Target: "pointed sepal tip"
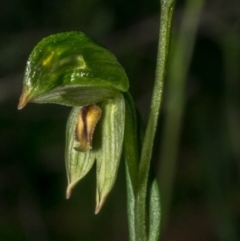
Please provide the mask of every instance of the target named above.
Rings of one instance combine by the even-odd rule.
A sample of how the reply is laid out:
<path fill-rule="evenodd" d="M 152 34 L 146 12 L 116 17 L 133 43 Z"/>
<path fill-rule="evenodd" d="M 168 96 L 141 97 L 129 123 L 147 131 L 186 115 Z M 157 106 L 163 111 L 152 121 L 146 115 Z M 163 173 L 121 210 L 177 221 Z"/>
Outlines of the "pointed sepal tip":
<path fill-rule="evenodd" d="M 106 197 L 103 197 L 102 199 L 97 202 L 95 210 L 95 215 L 99 213 L 104 203 L 105 203 Z"/>
<path fill-rule="evenodd" d="M 19 110 L 23 109 L 30 100 L 30 98 L 28 94 L 24 91 L 23 91 L 18 104 L 18 108 L 17 106 L 18 110 Z"/>
<path fill-rule="evenodd" d="M 74 186 L 70 184 L 67 186 L 66 193 L 66 199 L 69 199 L 70 198 L 73 187 Z"/>

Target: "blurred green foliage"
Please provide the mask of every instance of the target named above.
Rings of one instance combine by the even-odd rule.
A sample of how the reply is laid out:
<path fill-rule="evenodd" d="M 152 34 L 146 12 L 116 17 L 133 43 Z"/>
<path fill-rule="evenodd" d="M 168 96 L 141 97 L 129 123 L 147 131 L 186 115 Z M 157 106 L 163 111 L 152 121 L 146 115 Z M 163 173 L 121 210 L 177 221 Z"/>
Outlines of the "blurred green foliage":
<path fill-rule="evenodd" d="M 70 108 L 52 105 L 36 106 L 31 104 L 19 114 L 17 110 L 18 99 L 21 91 L 23 74 L 28 55 L 37 42 L 47 35 L 58 32 L 74 30 L 85 31 L 116 54 L 121 64 L 125 67 L 131 83 L 131 91 L 145 122 L 148 111 L 155 71 L 155 63 L 157 46 L 159 5 L 158 1 L 135 1 L 85 0 L 57 1 L 3 0 L 0 4 L 0 26 L 1 30 L 0 49 L 0 241 L 42 241 L 55 240 L 59 241 L 92 240 L 127 240 L 126 198 L 124 169 L 122 164 L 114 189 L 100 214 L 94 216 L 95 176 L 94 169 L 77 188 L 70 200 L 65 200 L 66 177 L 64 163 L 65 125 Z M 185 110 L 183 115 L 178 148 L 177 163 L 169 221 L 162 236 L 162 241 L 191 241 L 232 241 L 239 240 L 240 230 L 240 108 L 240 4 L 238 0 L 227 1 L 223 0 L 208 0 L 201 16 L 192 59 L 185 87 Z M 165 117 L 168 99 L 165 95 L 159 129 L 156 140 L 154 162 L 156 169 L 159 163 L 159 153 L 162 137 L 162 124 Z M 178 37 L 185 1 L 177 1 L 177 8 L 174 18 L 173 35 Z"/>

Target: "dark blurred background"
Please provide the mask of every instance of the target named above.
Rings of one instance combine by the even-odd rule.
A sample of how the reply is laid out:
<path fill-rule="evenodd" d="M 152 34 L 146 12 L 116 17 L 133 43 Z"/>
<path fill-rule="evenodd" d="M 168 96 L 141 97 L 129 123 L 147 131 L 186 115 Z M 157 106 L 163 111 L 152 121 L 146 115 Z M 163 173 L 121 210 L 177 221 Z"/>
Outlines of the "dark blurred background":
<path fill-rule="evenodd" d="M 131 85 L 130 90 L 145 123 L 147 118 L 155 71 L 159 23 L 159 1 L 95 0 L 18 0 L 2 0 L 0 4 L 0 27 L 1 31 L 0 46 L 0 241 L 55 241 L 128 240 L 125 181 L 124 166 L 122 162 L 116 184 L 100 214 L 94 216 L 95 194 L 95 168 L 76 187 L 70 200 L 65 200 L 66 179 L 64 157 L 65 127 L 70 108 L 54 105 L 42 105 L 30 104 L 20 112 L 17 109 L 26 61 L 31 50 L 45 36 L 63 31 L 78 30 L 85 31 L 116 54 L 128 74 Z M 176 80 L 182 72 L 180 65 L 174 67 L 172 63 L 181 30 L 181 22 L 185 15 L 186 1 L 177 0 L 173 26 L 173 36 L 169 73 L 165 88 L 164 98 L 154 152 L 154 166 L 162 189 L 163 203 L 163 226 L 161 234 L 161 241 L 231 241 L 240 240 L 240 77 L 240 0 L 206 0 L 200 17 L 190 60 L 186 64 L 186 73 L 182 78 L 182 85 L 172 92 L 171 77 L 173 72 Z M 181 102 L 170 106 L 171 100 L 178 96 L 178 89 L 182 93 Z M 174 114 L 179 112 L 177 125 L 169 121 L 169 113 L 173 113 L 171 120 L 175 120 Z M 183 47 L 181 57 L 188 51 L 188 46 Z M 192 20 L 189 16 L 186 21 L 191 25 Z M 166 133 L 166 122 L 170 131 Z"/>

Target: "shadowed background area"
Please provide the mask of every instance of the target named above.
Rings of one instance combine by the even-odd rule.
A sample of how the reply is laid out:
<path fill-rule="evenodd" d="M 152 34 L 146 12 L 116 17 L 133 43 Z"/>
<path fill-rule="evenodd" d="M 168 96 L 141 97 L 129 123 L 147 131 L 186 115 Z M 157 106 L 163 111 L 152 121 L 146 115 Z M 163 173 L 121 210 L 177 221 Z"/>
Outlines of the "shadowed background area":
<path fill-rule="evenodd" d="M 0 46 L 0 241 L 55 241 L 128 240 L 124 165 L 122 161 L 116 183 L 100 214 L 94 216 L 95 196 L 95 166 L 91 171 L 75 188 L 69 201 L 65 199 L 66 178 L 64 159 L 65 137 L 65 127 L 70 108 L 61 106 L 28 104 L 20 113 L 17 109 L 18 100 L 21 94 L 22 82 L 26 61 L 32 49 L 43 37 L 63 31 L 80 30 L 88 33 L 114 53 L 126 70 L 130 80 L 130 90 L 145 123 L 149 108 L 155 71 L 159 21 L 159 1 L 95 0 L 29 1 L 2 0 L 0 4 L 0 27 L 1 31 Z M 153 162 L 162 189 L 163 213 L 162 241 L 236 241 L 240 239 L 240 46 L 240 1 L 211 0 L 206 1 L 199 19 L 199 24 L 191 58 L 186 63 L 186 74 L 182 75 L 182 66 L 174 63 L 182 26 L 182 20 L 187 14 L 185 10 L 189 1 L 177 0 L 173 26 L 173 39 L 171 47 L 168 74 L 154 152 Z M 179 58 L 183 60 L 190 47 L 184 44 Z M 173 79 L 179 83 L 180 74 L 183 80 L 182 85 L 174 85 Z M 191 25 L 193 21 L 190 14 L 186 21 Z M 186 31 L 185 37 L 191 34 Z M 174 123 L 176 118 L 181 121 Z"/>

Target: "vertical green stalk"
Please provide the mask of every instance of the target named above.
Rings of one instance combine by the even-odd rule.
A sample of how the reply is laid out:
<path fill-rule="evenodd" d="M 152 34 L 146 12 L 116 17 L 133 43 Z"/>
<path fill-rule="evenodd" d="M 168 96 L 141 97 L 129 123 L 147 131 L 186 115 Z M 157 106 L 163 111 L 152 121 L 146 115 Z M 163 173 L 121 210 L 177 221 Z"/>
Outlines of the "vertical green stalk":
<path fill-rule="evenodd" d="M 163 89 L 163 85 L 165 77 L 168 56 L 170 40 L 170 36 L 172 21 L 173 12 L 175 3 L 175 0 L 160 0 L 161 7 L 160 28 L 159 37 L 159 41 L 157 61 L 155 82 L 154 86 L 153 93 L 148 121 L 143 143 L 140 161 L 138 176 L 138 182 L 136 204 L 136 233 L 138 241 L 147 241 L 146 222 L 146 202 L 147 184 L 149 172 L 150 163 L 152 155 L 153 144 L 155 136 L 160 109 L 162 97 Z"/>
<path fill-rule="evenodd" d="M 168 221 L 170 206 L 171 208 L 172 195 L 174 184 L 174 180 L 179 139 L 181 129 L 182 117 L 184 112 L 185 100 L 185 86 L 189 67 L 194 46 L 200 16 L 205 0 L 187 0 L 181 25 L 179 30 L 179 34 L 176 38 L 173 45 L 173 53 L 171 56 L 171 60 L 169 63 L 169 75 L 168 73 L 169 80 L 167 88 L 167 104 L 165 121 L 163 127 L 163 139 L 161 149 L 161 155 L 160 157 L 161 163 L 159 167 L 159 176 L 162 201 L 162 228 L 164 228 Z"/>

